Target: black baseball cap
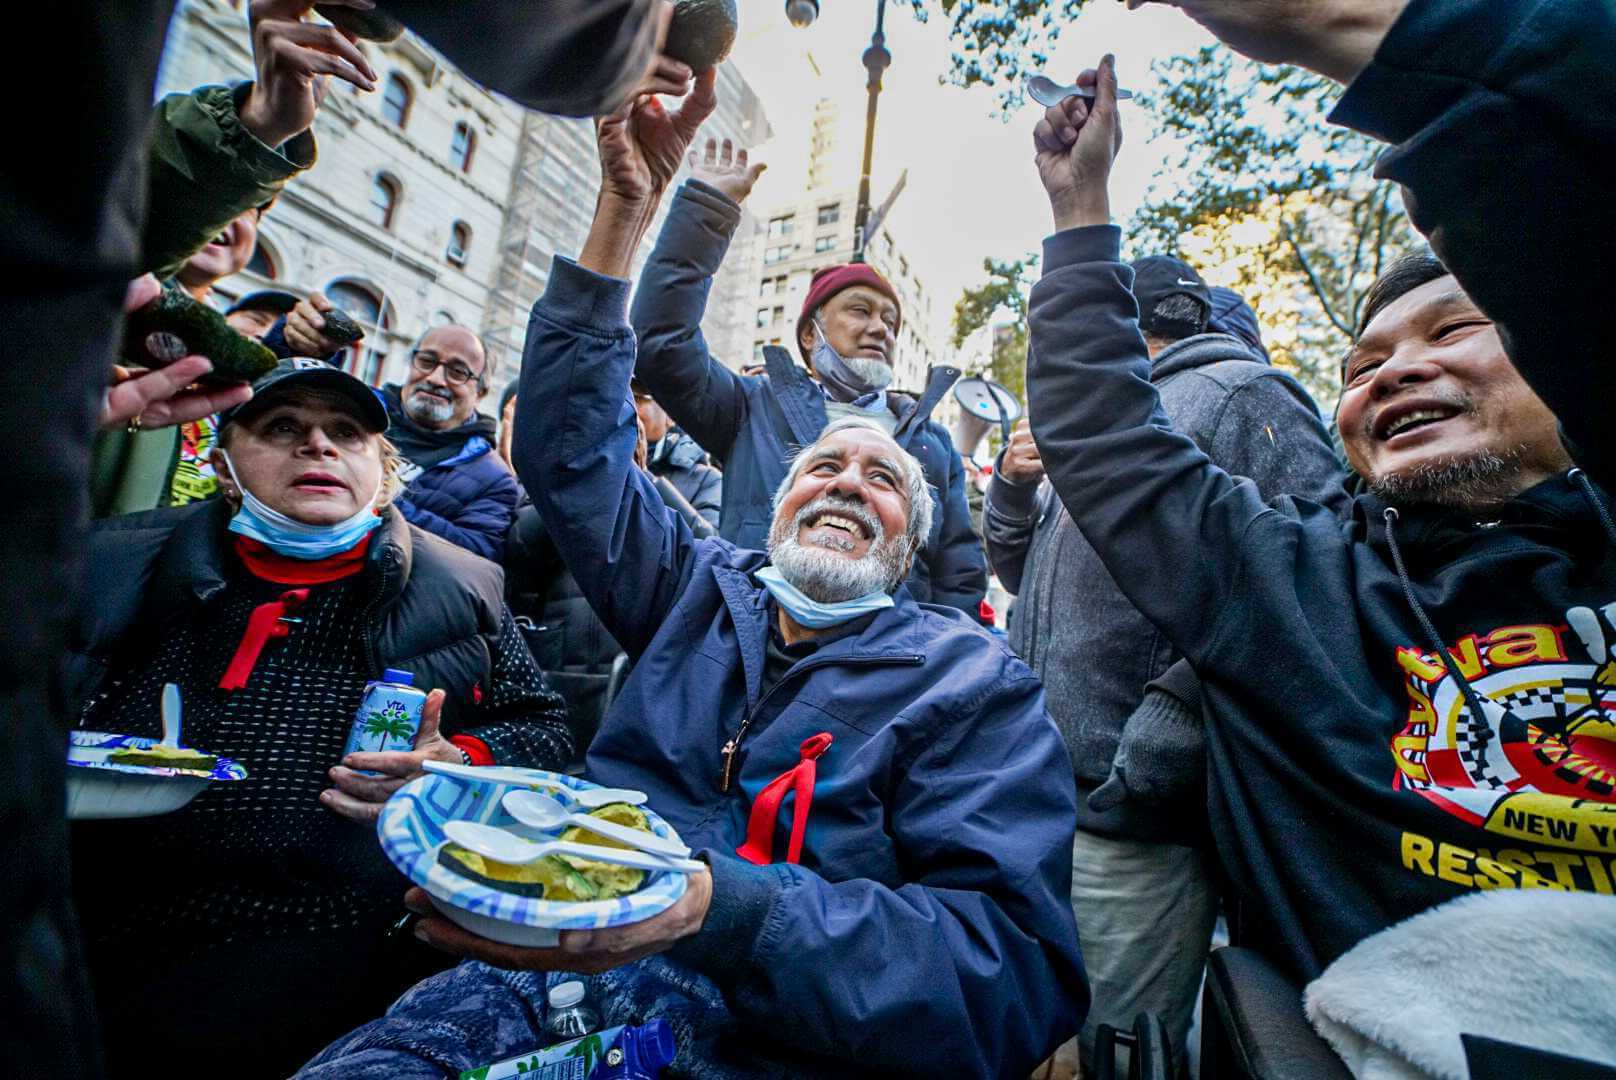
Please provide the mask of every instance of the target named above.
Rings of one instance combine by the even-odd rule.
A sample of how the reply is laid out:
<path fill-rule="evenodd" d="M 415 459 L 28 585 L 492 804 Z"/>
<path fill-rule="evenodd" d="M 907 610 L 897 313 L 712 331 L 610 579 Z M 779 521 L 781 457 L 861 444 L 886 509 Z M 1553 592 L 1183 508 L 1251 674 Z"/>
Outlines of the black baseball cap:
<path fill-rule="evenodd" d="M 227 309 L 226 316 L 241 311 L 268 311 L 283 315 L 291 312 L 299 302 L 298 297 L 293 294 L 282 290 L 267 289 L 253 292 L 242 297 Z"/>
<path fill-rule="evenodd" d="M 249 418 L 277 402 L 286 392 L 296 389 L 315 389 L 336 394 L 353 405 L 355 414 L 375 433 L 385 433 L 390 426 L 387 411 L 374 390 L 356 377 L 319 359 L 295 357 L 281 360 L 273 369 L 252 383 L 253 396 L 246 402 L 220 413 L 218 425 L 221 429 L 233 422 Z"/>
<path fill-rule="evenodd" d="M 1176 338 L 1204 332 L 1212 310 L 1211 291 L 1197 271 L 1184 261 L 1170 256 L 1155 255 L 1138 259 L 1131 264 L 1135 273 L 1134 294 L 1141 313 L 1140 322 L 1142 330 Z M 1192 328 L 1176 320 L 1172 324 L 1157 326 L 1153 317 L 1156 307 L 1163 301 L 1174 296 L 1188 296 L 1198 304 L 1201 315 Z"/>

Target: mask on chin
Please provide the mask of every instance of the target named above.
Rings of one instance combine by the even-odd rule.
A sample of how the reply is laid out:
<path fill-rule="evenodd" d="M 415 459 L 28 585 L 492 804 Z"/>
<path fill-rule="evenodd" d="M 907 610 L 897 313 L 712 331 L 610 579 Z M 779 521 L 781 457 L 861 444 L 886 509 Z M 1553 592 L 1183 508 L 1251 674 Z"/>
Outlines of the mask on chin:
<path fill-rule="evenodd" d="M 894 606 L 893 596 L 885 592 L 874 592 L 833 603 L 818 601 L 804 593 L 787 579 L 776 566 L 769 565 L 756 570 L 754 575 L 768 590 L 776 601 L 799 625 L 812 629 L 824 629 L 845 623 L 866 614 Z"/>
<path fill-rule="evenodd" d="M 833 399 L 845 403 L 851 402 L 862 396 L 884 390 L 890 385 L 893 375 L 891 367 L 883 362 L 860 357 L 844 358 L 831 346 L 820 322 L 816 317 L 813 321 L 817 340 L 810 356 L 810 365 Z"/>
<path fill-rule="evenodd" d="M 247 488 L 227 451 L 221 451 L 242 497 L 242 503 L 228 526 L 229 531 L 258 541 L 282 556 L 305 560 L 319 560 L 350 550 L 382 523 L 373 506 L 382 491 L 382 480 L 363 506 L 348 519 L 327 525 L 313 525 L 297 521 L 262 503 Z"/>

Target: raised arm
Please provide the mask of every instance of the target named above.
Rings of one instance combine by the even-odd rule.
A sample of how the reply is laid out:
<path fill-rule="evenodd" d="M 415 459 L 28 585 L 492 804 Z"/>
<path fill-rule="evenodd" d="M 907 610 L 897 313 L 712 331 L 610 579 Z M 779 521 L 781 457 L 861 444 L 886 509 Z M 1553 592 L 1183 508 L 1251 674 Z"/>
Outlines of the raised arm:
<path fill-rule="evenodd" d="M 251 7 L 255 81 L 234 88 L 207 86 L 187 94 L 168 95 L 158 103 L 148 147 L 150 206 L 143 237 L 143 266 L 166 278 L 239 215 L 274 198 L 291 177 L 315 163 L 315 142 L 310 129 L 331 75 L 361 90 L 374 90 L 376 74 L 361 51 L 335 28 L 302 21 L 308 4 L 297 0 L 262 0 Z"/>
<path fill-rule="evenodd" d="M 1120 261 L 1120 233 L 1109 221 L 1108 177 L 1121 137 L 1115 101 L 1115 74 L 1109 56 L 1097 72 L 1085 72 L 1079 81 L 1098 85 L 1093 108 L 1076 96 L 1049 110 L 1035 131 L 1036 161 L 1053 209 L 1057 232 L 1044 242 L 1043 275 L 1031 293 L 1028 397 L 1031 426 L 1048 476 L 1067 509 L 1130 602 L 1193 660 L 1205 654 L 1233 591 L 1241 585 L 1246 531 L 1265 515 L 1278 519 L 1249 480 L 1236 480 L 1214 465 L 1191 439 L 1173 430 L 1151 382 L 1149 357 L 1139 327 L 1130 268 Z M 1162 580 L 1162 567 L 1172 568 L 1170 585 Z"/>
<path fill-rule="evenodd" d="M 625 315 L 629 283 L 557 256 L 546 291 L 533 308 L 525 347 L 512 450 L 520 479 L 541 513 L 546 528 L 596 615 L 631 657 L 637 657 L 655 633 L 684 583 L 695 542 L 686 524 L 660 499 L 649 476 L 633 462 L 638 436 L 635 411 L 628 390 L 635 343 Z"/>
<path fill-rule="evenodd" d="M 745 387 L 740 378 L 711 355 L 700 327 L 713 279 L 721 265 L 734 230 L 741 217 L 740 205 L 765 166 L 748 163 L 747 151 L 708 139 L 702 153 L 691 152 L 692 178 L 676 194 L 654 250 L 642 274 L 630 316 L 640 346 L 636 375 L 680 426 L 717 459 L 725 459 L 746 418 Z"/>

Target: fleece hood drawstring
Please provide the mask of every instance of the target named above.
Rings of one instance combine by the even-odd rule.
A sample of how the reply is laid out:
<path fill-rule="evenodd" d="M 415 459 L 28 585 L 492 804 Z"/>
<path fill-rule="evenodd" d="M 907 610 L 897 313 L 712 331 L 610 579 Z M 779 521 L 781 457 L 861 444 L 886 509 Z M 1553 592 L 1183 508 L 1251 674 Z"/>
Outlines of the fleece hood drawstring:
<path fill-rule="evenodd" d="M 1577 486 L 1585 499 L 1591 506 L 1599 518 L 1612 545 L 1616 547 L 1616 523 L 1609 510 L 1599 496 L 1591 480 L 1582 468 L 1574 468 L 1567 473 L 1567 478 Z"/>
<path fill-rule="evenodd" d="M 1405 598 L 1433 649 L 1440 655 L 1447 669 L 1453 676 L 1474 718 L 1481 722 L 1476 738 L 1477 749 L 1484 749 L 1508 713 L 1507 709 L 1476 691 L 1445 644 L 1414 592 L 1395 534 L 1395 523 L 1401 518 L 1396 508 L 1388 506 L 1383 511 L 1386 540 Z M 1584 471 L 1574 467 L 1566 475 L 1594 510 L 1612 544 L 1616 547 L 1616 522 Z"/>

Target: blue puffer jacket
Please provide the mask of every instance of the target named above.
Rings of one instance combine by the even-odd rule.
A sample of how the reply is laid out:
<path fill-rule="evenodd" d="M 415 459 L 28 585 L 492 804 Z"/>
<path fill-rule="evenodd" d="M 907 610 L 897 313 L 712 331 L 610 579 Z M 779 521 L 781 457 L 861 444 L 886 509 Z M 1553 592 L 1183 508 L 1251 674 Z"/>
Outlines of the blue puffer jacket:
<path fill-rule="evenodd" d="M 723 502 L 718 534 L 743 548 L 764 548 L 773 494 L 785 477 L 792 452 L 813 442 L 828 422 L 823 391 L 783 348 L 766 348 L 767 378 L 739 377 L 711 356 L 700 329 L 712 276 L 721 264 L 740 214 L 739 206 L 709 186 L 692 181 L 679 189 L 635 295 L 631 318 L 640 348 L 635 374 L 671 417 L 723 465 Z M 974 530 L 966 498 L 963 465 L 947 431 L 928 417 L 959 375 L 956 367 L 933 368 L 919 400 L 891 394 L 898 411 L 897 442 L 921 461 L 934 499 L 933 529 L 914 564 L 907 586 L 917 600 L 957 607 L 976 619 L 987 587 L 987 567 L 981 539 Z"/>
<path fill-rule="evenodd" d="M 1035 676 L 999 642 L 955 611 L 917 604 L 900 586 L 896 606 L 796 663 L 767 695 L 759 692 L 773 603 L 751 575 L 767 558 L 715 538 L 698 542 L 632 464 L 636 415 L 627 391 L 635 338 L 622 316 L 628 285 L 558 259 L 531 320 L 518 407 L 517 465 L 584 594 L 636 663 L 590 750 L 587 774 L 601 783 L 636 787 L 712 865 L 713 899 L 701 930 L 665 954 L 595 981 L 606 1013 L 617 1020 L 667 1014 L 681 1036 L 677 1076 L 828 1075 L 1023 1076 L 1082 1023 L 1088 997 L 1068 894 L 1075 799 L 1070 765 Z M 542 1017 L 542 981 L 469 965 L 414 990 L 378 1021 L 320 1055 L 312 1076 L 437 1076 L 530 1048 L 542 1038 L 524 1018 Z M 835 738 L 820 761 L 800 865 L 754 865 L 735 857 L 762 786 L 797 763 L 802 740 L 823 731 Z M 736 780 L 727 792 L 720 787 L 721 749 L 746 724 Z M 510 1024 L 443 1011 L 449 997 L 480 1002 L 475 1012 L 514 1017 Z M 790 809 L 776 823 L 775 856 L 786 850 Z"/>
<path fill-rule="evenodd" d="M 514 519 L 521 494 L 517 480 L 493 450 L 497 429 L 492 420 L 479 414 L 452 434 L 465 436 L 460 449 L 445 460 L 425 468 L 411 480 L 395 503 L 408 522 L 497 563 L 503 556 L 505 540 Z M 399 387 L 389 385 L 379 393 L 395 426 L 407 423 L 399 406 Z"/>

